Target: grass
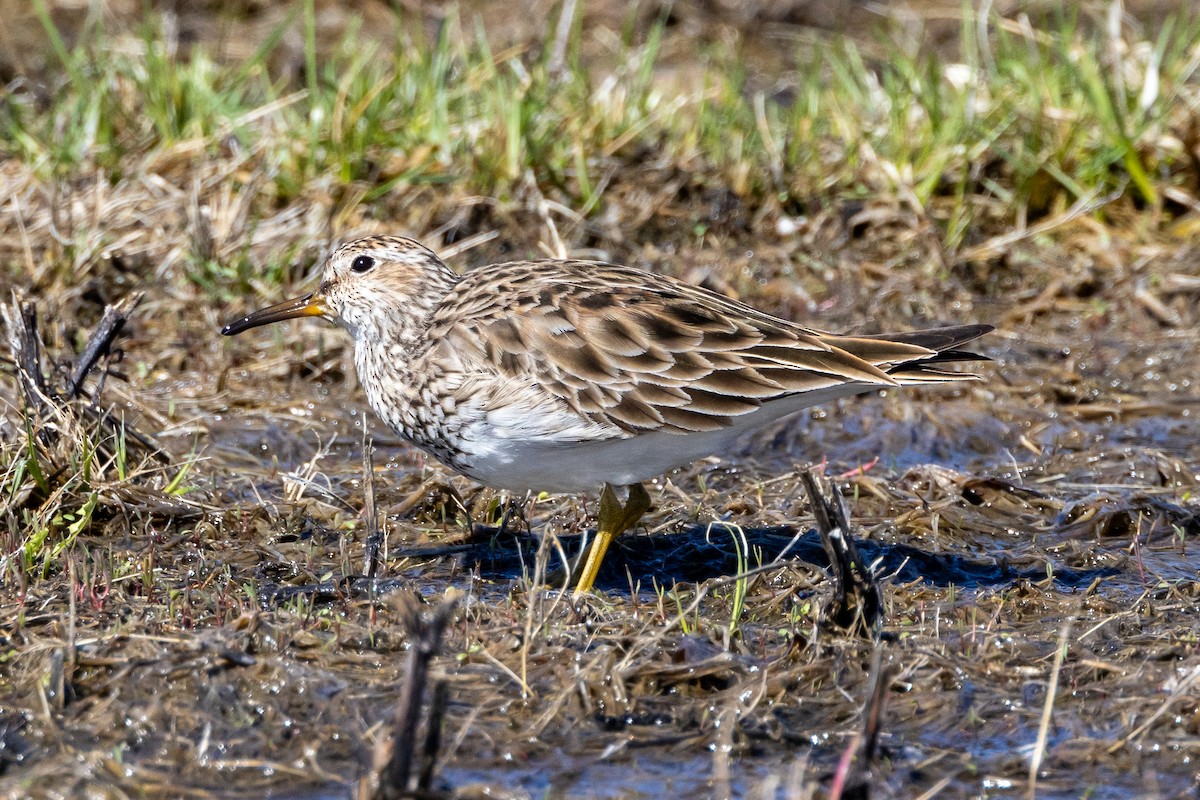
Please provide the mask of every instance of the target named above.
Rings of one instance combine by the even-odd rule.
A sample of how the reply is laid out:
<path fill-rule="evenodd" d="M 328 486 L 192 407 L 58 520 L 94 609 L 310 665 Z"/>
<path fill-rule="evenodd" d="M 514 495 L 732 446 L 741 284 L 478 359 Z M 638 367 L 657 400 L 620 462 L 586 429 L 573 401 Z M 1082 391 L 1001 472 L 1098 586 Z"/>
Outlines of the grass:
<path fill-rule="evenodd" d="M 41 414 L 37 407 L 5 408 L 16 434 L 0 440 L 0 472 L 11 547 L 0 558 L 0 582 L 22 585 L 63 571 L 69 556 L 75 556 L 80 535 L 99 536 L 121 513 L 126 502 L 142 503 L 148 511 L 156 505 L 182 509 L 190 505 L 182 498 L 193 489 L 186 481 L 195 464 L 195 454 L 168 466 L 153 458 L 140 442 L 129 440 L 124 422 L 114 422 L 103 415 L 88 414 L 81 403 L 65 403 L 60 407 Z"/>
<path fill-rule="evenodd" d="M 893 39 L 743 39 L 741 51 L 690 39 L 673 18 L 629 23 L 605 38 L 577 21 L 560 70 L 550 69 L 555 43 L 536 36 L 501 48 L 471 18 L 450 16 L 429 36 L 422 20 L 400 16 L 389 33 L 349 25 L 341 42 L 324 42 L 314 1 L 293 3 L 238 61 L 164 39 L 161 17 L 125 30 L 93 15 L 73 36 L 54 30 L 48 0 L 36 0 L 55 68 L 7 86 L 0 108 L 0 287 L 24 286 L 42 313 L 47 383 L 59 386 L 104 306 L 137 290 L 148 294 L 99 382 L 49 417 L 20 400 L 11 361 L 0 359 L 0 748 L 0 792 L 77 794 L 112 785 L 128 796 L 171 796 L 180 786 L 280 792 L 358 776 L 402 678 L 395 653 L 408 644 L 389 595 L 354 584 L 364 553 L 362 446 L 366 426 L 379 447 L 378 516 L 390 539 L 380 570 L 389 587 L 461 595 L 439 670 L 453 680 L 445 735 L 454 786 L 481 773 L 505 788 L 560 771 L 563 759 L 632 777 L 641 763 L 674 763 L 697 791 L 731 735 L 738 787 L 819 786 L 859 721 L 871 647 L 820 626 L 822 581 L 803 561 L 771 564 L 772 528 L 806 522 L 794 467 L 830 455 L 863 536 L 880 547 L 1010 564 L 1021 578 L 966 586 L 893 578 L 886 591 L 895 682 L 884 727 L 891 759 L 879 766 L 879 796 L 913 796 L 945 785 L 977 795 L 983 778 L 1024 782 L 1029 764 L 1006 754 L 1045 731 L 1038 795 L 1071 797 L 1074 776 L 1117 787 L 1150 775 L 1182 787 L 1181 754 L 1195 758 L 1195 703 L 1184 694 L 1157 695 L 1196 660 L 1194 566 L 1186 538 L 1196 534 L 1195 382 L 1177 367 L 1200 359 L 1190 231 L 1200 208 L 1193 119 L 1200 100 L 1200 21 L 1100 28 L 1068 13 L 1041 21 L 965 15 L 953 57 Z M 244 307 L 309 290 L 329 241 L 369 230 L 409 233 L 453 254 L 455 266 L 562 249 L 649 266 L 827 327 L 908 327 L 915 318 L 996 321 L 989 380 L 958 393 L 891 394 L 825 408 L 744 452 L 676 471 L 656 485 L 647 536 L 620 543 L 639 593 L 580 608 L 545 590 L 551 544 L 521 561 L 506 539 L 438 560 L 402 556 L 406 548 L 460 547 L 464 518 L 496 523 L 502 502 L 398 444 L 366 415 L 344 337 L 317 325 L 282 326 L 230 343 L 215 332 Z M 544 496 L 530 517 L 535 530 L 572 535 L 593 524 L 587 498 Z M 152 431 L 172 455 L 168 465 L 147 457 L 132 432 Z M 291 70 L 272 67 L 292 35 L 302 42 Z M 1032 702 L 1050 673 L 1061 679 L 1053 704 Z M 750 69 L 754 47 L 771 49 L 770 68 Z M 1046 619 L 1077 619 L 1064 643 Z M 1091 587 L 1071 576 L 1108 569 Z"/>
<path fill-rule="evenodd" d="M 1163 208 L 1164 192 L 1192 180 L 1187 148 L 1175 135 L 1195 112 L 1198 20 L 1175 20 L 1150 41 L 1123 27 L 1109 38 L 1085 29 L 1068 11 L 1048 30 L 992 19 L 981 41 L 975 19 L 964 18 L 959 62 L 888 43 L 867 50 L 845 38 L 798 49 L 787 86 L 771 94 L 754 84 L 731 53 L 711 52 L 694 77 L 698 91 L 674 91 L 656 82 L 663 24 L 627 36 L 610 55 L 614 69 L 598 75 L 579 58 L 577 32 L 566 72 L 551 75 L 546 63 L 551 47 L 538 44 L 493 53 L 483 33 L 452 17 L 430 41 L 399 19 L 395 41 L 351 31 L 340 45 L 318 60 L 311 2 L 297 7 L 306 39 L 302 89 L 268 73 L 268 58 L 282 36 L 282 25 L 245 62 L 223 64 L 196 47 L 186 57 L 159 37 L 159 20 L 148 17 L 137 40 L 121 44 L 98 22 L 87 27 L 73 50 L 48 26 L 61 71 L 47 86 L 14 90 L 0 114 L 5 156 L 19 160 L 44 181 L 97 172 L 116 182 L 161 153 L 201 160 L 233 147 L 240 173 L 259 177 L 249 215 L 292 202 L 314 183 L 337 199 L 337 213 L 384 217 L 422 184 L 511 201 L 529 179 L 546 195 L 586 216 L 604 214 L 606 177 L 646 163 L 683 164 L 702 183 L 726 187 L 753 206 L 783 212 L 818 209 L 846 198 L 896 197 L 913 213 L 933 222 L 951 253 L 976 232 L 1018 227 L 1081 199 L 1122 192 L 1134 203 Z M 205 287 L 227 284 L 231 276 L 212 259 L 193 254 L 192 278 Z"/>

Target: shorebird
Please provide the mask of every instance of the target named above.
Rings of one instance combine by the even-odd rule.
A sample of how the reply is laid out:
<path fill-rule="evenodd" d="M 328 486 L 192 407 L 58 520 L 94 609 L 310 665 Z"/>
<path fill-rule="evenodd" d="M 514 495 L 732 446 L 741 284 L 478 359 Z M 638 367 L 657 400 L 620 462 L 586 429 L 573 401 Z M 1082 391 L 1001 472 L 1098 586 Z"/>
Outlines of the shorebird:
<path fill-rule="evenodd" d="M 355 366 L 371 407 L 392 429 L 457 472 L 499 490 L 574 493 L 601 487 L 597 532 L 575 580 L 576 595 L 590 591 L 610 542 L 637 523 L 652 504 L 642 482 L 702 457 L 728 451 L 741 435 L 823 402 L 888 387 L 978 379 L 977 375 L 943 369 L 946 362 L 980 360 L 980 356 L 957 348 L 994 329 L 979 323 L 884 335 L 838 335 L 804 327 L 700 287 L 628 266 L 576 260 L 518 261 L 477 268 L 460 277 L 431 250 L 406 237 L 374 236 L 349 242 L 331 253 L 316 292 L 253 312 L 225 326 L 225 336 L 290 318 L 320 316 L 341 326 L 353 337 Z"/>

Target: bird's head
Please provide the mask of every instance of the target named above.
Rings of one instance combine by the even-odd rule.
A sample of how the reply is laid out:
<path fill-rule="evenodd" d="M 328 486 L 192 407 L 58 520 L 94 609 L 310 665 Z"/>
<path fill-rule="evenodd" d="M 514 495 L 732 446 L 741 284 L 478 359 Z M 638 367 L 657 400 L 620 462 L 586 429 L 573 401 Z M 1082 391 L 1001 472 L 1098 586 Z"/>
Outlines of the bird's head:
<path fill-rule="evenodd" d="M 223 335 L 235 335 L 251 328 L 298 317 L 319 316 L 336 323 L 347 329 L 355 339 L 378 339 L 392 332 L 411 327 L 413 322 L 423 323 L 428 314 L 454 285 L 458 278 L 432 251 L 411 239 L 389 236 L 372 236 L 344 244 L 332 253 L 326 262 L 317 292 L 258 310 L 228 324 L 222 330 Z"/>

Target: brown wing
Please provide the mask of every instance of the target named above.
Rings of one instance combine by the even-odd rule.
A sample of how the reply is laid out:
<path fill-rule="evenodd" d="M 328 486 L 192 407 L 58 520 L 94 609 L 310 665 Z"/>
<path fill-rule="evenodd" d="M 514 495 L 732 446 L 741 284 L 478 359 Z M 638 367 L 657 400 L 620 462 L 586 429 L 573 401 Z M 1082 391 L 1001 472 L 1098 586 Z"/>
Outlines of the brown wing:
<path fill-rule="evenodd" d="M 936 356 L 936 350 L 915 342 L 862 337 L 846 338 L 804 328 L 700 288 L 631 268 L 596 263 L 548 261 L 505 264 L 470 272 L 436 312 L 430 338 L 443 340 L 466 367 L 492 371 L 524 386 L 535 386 L 590 421 L 616 428 L 628 435 L 653 430 L 683 433 L 716 429 L 772 400 L 844 384 L 895 385 L 906 380 L 889 376 L 888 369 Z"/>

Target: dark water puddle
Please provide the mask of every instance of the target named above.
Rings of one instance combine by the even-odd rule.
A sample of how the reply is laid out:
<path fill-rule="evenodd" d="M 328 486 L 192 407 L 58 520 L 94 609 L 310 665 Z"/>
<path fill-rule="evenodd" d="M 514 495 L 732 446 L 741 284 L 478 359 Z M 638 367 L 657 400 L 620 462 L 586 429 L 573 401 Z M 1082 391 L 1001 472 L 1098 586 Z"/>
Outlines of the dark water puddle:
<path fill-rule="evenodd" d="M 818 781 L 828 787 L 842 743 L 835 738 L 823 744 L 799 744 L 762 753 L 744 752 L 731 755 L 725 768 L 711 755 L 693 755 L 696 746 L 682 752 L 659 746 L 643 754 L 635 741 L 603 757 L 575 757 L 558 751 L 532 759 L 508 752 L 490 764 L 451 760 L 439 767 L 435 783 L 452 788 L 458 797 L 536 798 L 650 800 L 665 797 L 740 797 L 785 798 L 797 796 L 796 790 L 811 789 L 812 774 L 802 783 L 794 783 L 793 768 L 800 762 L 827 764 Z M 926 776 L 920 766 L 950 754 L 963 765 L 940 796 L 1026 797 L 1028 783 L 1008 776 L 978 774 L 976 765 L 1025 760 L 1036 733 L 1033 729 L 1003 737 L 973 737 L 956 730 L 953 736 L 927 735 L 921 743 L 908 742 L 905 735 L 887 735 L 883 751 L 891 770 L 904 774 L 906 791 L 935 783 L 933 771 Z M 1036 796 L 1048 800 L 1075 800 L 1082 796 L 1099 800 L 1119 800 L 1140 795 L 1148 776 L 1120 771 L 1103 764 L 1090 766 L 1086 777 L 1057 770 L 1051 757 L 1038 781 Z M 348 800 L 353 796 L 351 787 L 334 784 L 322 788 L 266 795 L 281 800 Z M 1157 771 L 1153 778 L 1160 797 L 1183 797 L 1194 784 L 1184 776 Z M 887 778 L 870 787 L 890 797 Z M 1059 737 L 1051 737 L 1051 750 Z"/>
<path fill-rule="evenodd" d="M 1096 731 L 1094 735 L 1067 732 L 1068 728 L 1087 728 L 1076 719 L 1058 710 L 1052 731 L 1047 738 L 1047 755 L 1042 761 L 1035 797 L 1048 800 L 1126 800 L 1145 797 L 1182 798 L 1194 796 L 1196 782 L 1183 770 L 1169 770 L 1147 766 L 1136 751 L 1118 756 L 1104 753 L 1112 741 L 1106 732 Z M 981 765 L 1007 765 L 1005 774 L 962 775 L 958 790 L 946 795 L 998 798 L 1029 798 L 1028 780 L 1012 777 L 1026 772 L 1037 736 L 1036 726 L 1012 729 L 1001 733 L 991 730 L 981 734 L 964 725 L 947 730 L 926 729 L 921 732 L 920 742 L 907 746 L 910 761 L 921 762 L 922 756 L 938 752 L 949 752 L 964 756 Z M 1080 769 L 1078 763 L 1071 763 L 1063 751 L 1091 752 L 1087 769 Z"/>
<path fill-rule="evenodd" d="M 1059 458 L 1069 462 L 1077 455 L 1092 459 L 1093 482 L 1102 482 L 1109 462 L 1120 462 L 1142 453 L 1160 453 L 1190 461 L 1193 467 L 1192 482 L 1200 481 L 1200 399 L 1194 409 L 1178 403 L 1164 404 L 1161 413 L 1121 414 L 1090 416 L 1083 405 L 1074 414 L 1069 407 L 1039 408 L 1009 403 L 984 405 L 960 399 L 944 402 L 918 402 L 890 405 L 884 397 L 862 397 L 840 407 L 814 409 L 746 443 L 745 452 L 779 470 L 793 469 L 797 463 L 823 461 L 853 465 L 880 461 L 885 468 L 896 471 L 932 464 L 962 471 L 1020 470 L 1041 474 L 1054 474 Z M 1076 478 L 1088 480 L 1086 471 L 1072 470 Z"/>
<path fill-rule="evenodd" d="M 437 771 L 438 782 L 454 788 L 457 797 L 498 797 L 516 800 L 547 798 L 602 800 L 653 800 L 673 796 L 709 797 L 716 796 L 743 797 L 774 775 L 786 779 L 791 760 L 786 753 L 776 754 L 771 758 L 735 759 L 728 781 L 715 780 L 712 757 L 692 757 L 660 748 L 644 755 L 630 748 L 608 759 L 574 757 L 559 753 L 547 758 L 528 760 L 513 756 L 491 765 L 447 764 Z M 281 800 L 347 800 L 353 796 L 346 786 L 330 786 L 323 789 L 276 796 Z"/>

